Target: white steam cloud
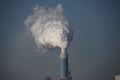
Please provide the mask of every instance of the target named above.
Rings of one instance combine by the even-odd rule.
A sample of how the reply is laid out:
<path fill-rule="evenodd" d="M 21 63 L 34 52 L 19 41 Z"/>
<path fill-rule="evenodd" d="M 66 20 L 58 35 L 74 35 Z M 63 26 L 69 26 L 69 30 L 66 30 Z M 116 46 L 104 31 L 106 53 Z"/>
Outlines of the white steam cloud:
<path fill-rule="evenodd" d="M 41 7 L 38 5 L 35 6 L 33 10 L 33 14 L 29 16 L 28 17 L 25 21 L 25 24 L 29 29 L 32 34 L 33 38 L 34 37 L 36 44 L 39 49 L 44 48 L 54 48 L 58 47 L 63 48 L 67 48 L 72 39 L 73 33 L 69 26 L 70 26 L 69 21 L 67 19 L 63 14 L 63 9 L 61 4 L 58 4 L 56 8 L 51 8 Z"/>

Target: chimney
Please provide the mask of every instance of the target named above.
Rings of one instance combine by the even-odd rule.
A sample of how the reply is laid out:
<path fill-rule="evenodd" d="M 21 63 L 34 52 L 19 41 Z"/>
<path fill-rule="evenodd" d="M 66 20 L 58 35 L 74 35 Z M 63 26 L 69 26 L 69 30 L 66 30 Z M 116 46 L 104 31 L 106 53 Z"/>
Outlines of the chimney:
<path fill-rule="evenodd" d="M 65 48 L 61 48 L 60 59 L 60 80 L 64 80 L 68 79 L 68 58 L 67 49 Z"/>

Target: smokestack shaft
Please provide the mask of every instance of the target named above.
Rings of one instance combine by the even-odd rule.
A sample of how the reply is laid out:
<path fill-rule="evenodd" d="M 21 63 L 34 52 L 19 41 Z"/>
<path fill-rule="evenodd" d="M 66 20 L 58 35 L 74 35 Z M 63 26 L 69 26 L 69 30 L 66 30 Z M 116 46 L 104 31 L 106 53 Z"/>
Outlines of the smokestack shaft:
<path fill-rule="evenodd" d="M 66 79 L 68 76 L 68 55 L 66 49 L 61 49 L 60 60 L 60 79 Z"/>

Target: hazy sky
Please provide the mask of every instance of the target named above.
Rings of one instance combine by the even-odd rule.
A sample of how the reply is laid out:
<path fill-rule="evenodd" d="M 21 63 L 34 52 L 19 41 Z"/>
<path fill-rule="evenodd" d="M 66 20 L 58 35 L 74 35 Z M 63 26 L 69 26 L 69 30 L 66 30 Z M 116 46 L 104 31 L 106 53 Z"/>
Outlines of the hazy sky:
<path fill-rule="evenodd" d="M 24 24 L 25 19 L 32 13 L 32 9 L 37 3 L 41 6 L 57 7 L 55 6 L 59 3 L 61 3 L 62 4 L 64 9 L 64 13 L 70 20 L 72 29 L 74 30 L 74 35 L 73 40 L 69 48 L 68 47 L 69 61 L 69 68 L 72 74 L 73 80 L 114 80 L 114 76 L 118 74 L 120 74 L 120 4 L 119 0 L 0 0 L 0 55 L 0 80 L 43 80 L 47 76 L 52 76 L 54 80 L 58 77 L 59 77 L 59 55 L 60 51 L 59 50 L 49 51 L 47 53 L 37 52 L 37 49 L 34 40 L 28 38 L 27 36 L 27 32 L 26 28 Z"/>

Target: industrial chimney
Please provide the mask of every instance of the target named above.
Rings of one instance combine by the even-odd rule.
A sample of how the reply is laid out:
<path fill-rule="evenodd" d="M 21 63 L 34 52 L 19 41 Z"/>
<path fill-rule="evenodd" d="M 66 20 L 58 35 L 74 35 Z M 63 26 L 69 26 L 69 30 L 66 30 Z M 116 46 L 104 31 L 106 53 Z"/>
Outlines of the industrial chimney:
<path fill-rule="evenodd" d="M 70 78 L 71 76 L 68 71 L 68 58 L 67 49 L 65 48 L 61 48 L 60 59 L 60 80 L 72 80 L 72 78 Z"/>

